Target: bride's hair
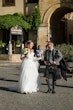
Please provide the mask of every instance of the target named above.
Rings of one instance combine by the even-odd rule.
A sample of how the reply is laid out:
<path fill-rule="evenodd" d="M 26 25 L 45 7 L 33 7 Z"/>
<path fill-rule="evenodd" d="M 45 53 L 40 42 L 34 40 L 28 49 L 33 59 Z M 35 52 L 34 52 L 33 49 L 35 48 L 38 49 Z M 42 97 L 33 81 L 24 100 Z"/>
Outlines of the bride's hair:
<path fill-rule="evenodd" d="M 33 43 L 34 46 L 34 43 L 30 40 L 28 40 L 25 45 L 26 48 L 29 44 Z"/>
<path fill-rule="evenodd" d="M 34 43 L 30 40 L 28 40 L 27 43 L 27 45 L 31 43 Z"/>

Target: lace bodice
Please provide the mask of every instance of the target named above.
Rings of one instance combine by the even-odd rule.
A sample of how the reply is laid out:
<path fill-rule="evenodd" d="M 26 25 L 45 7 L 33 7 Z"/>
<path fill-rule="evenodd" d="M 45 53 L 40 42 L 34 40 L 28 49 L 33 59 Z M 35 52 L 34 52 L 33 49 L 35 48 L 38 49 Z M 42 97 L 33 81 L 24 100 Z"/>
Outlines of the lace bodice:
<path fill-rule="evenodd" d="M 29 58 L 27 59 L 32 59 L 33 61 L 34 57 L 34 52 L 30 52 L 32 53 L 28 53 L 27 57 Z"/>

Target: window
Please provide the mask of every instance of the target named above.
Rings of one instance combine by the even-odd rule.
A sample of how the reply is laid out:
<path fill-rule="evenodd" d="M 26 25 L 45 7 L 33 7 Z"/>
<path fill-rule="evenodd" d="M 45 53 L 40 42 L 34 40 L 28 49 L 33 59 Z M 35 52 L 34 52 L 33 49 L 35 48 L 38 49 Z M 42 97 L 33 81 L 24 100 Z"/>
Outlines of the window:
<path fill-rule="evenodd" d="M 15 0 L 2 0 L 3 4 L 3 6 L 15 6 Z"/>
<path fill-rule="evenodd" d="M 27 0 L 27 3 L 38 3 L 39 0 Z"/>

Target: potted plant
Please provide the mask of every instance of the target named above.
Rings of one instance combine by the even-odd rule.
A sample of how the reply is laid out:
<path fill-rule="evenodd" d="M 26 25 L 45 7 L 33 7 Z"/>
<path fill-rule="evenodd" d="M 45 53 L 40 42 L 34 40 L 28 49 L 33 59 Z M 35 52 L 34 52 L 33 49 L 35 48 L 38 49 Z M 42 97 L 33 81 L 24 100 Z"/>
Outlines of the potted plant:
<path fill-rule="evenodd" d="M 21 42 L 22 41 L 18 40 L 16 42 L 16 47 L 20 47 L 21 46 Z"/>
<path fill-rule="evenodd" d="M 5 48 L 4 48 L 6 44 L 7 43 L 2 42 L 2 40 L 0 40 L 0 55 L 4 53 L 5 53 Z"/>

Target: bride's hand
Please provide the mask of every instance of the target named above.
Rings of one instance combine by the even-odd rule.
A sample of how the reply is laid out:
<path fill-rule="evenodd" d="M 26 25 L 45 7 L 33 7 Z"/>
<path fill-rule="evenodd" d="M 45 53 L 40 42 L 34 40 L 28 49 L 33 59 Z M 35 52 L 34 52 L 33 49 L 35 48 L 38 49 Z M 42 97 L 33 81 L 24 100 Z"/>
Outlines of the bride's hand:
<path fill-rule="evenodd" d="M 36 57 L 35 58 L 34 56 L 33 61 L 36 62 Z"/>
<path fill-rule="evenodd" d="M 34 57 L 33 61 L 36 62 L 36 59 Z"/>
<path fill-rule="evenodd" d="M 24 58 L 28 58 L 27 54 L 25 54 Z"/>

